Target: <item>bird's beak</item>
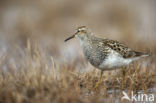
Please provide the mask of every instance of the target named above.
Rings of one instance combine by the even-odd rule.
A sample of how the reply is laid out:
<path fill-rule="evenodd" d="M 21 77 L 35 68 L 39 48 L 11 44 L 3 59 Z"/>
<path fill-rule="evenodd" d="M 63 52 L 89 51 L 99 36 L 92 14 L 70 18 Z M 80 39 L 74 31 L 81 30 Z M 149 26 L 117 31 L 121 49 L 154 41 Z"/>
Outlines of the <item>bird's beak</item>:
<path fill-rule="evenodd" d="M 65 42 L 75 37 L 75 34 L 71 36 L 66 39 L 65 38 Z"/>
<path fill-rule="evenodd" d="M 76 33 L 75 34 L 71 36 L 66 39 L 65 38 L 65 42 L 75 37 Z"/>

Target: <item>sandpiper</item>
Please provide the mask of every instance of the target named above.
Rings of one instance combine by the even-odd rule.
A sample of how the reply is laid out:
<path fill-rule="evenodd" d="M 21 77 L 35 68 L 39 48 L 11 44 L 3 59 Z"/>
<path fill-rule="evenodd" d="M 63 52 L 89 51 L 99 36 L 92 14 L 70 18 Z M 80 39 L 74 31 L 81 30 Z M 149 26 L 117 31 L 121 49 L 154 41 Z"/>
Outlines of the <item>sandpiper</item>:
<path fill-rule="evenodd" d="M 146 53 L 138 52 L 133 50 L 129 48 L 125 45 L 115 40 L 105 39 L 94 36 L 90 29 L 89 29 L 85 26 L 81 26 L 76 29 L 76 33 L 70 37 L 65 40 L 65 42 L 75 37 L 79 39 L 81 46 L 83 50 L 83 52 L 87 60 L 95 67 L 101 70 L 101 74 L 96 86 L 98 86 L 98 85 L 101 81 L 103 73 L 103 71 L 107 70 L 111 70 L 127 66 L 129 64 L 132 62 L 137 60 L 143 57 L 145 57 L 149 55 Z"/>

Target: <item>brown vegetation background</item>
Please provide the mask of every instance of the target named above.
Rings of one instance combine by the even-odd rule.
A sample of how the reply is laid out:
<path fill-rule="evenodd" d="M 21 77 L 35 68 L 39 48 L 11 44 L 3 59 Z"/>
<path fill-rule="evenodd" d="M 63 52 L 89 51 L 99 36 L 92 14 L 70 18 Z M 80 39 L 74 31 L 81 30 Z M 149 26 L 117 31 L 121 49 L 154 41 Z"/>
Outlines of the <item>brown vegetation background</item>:
<path fill-rule="evenodd" d="M 113 103 L 128 102 L 126 101 L 121 101 L 122 94 L 122 90 L 126 90 L 129 94 L 132 90 L 136 92 L 142 91 L 146 93 L 155 93 L 156 67 L 156 24 L 155 20 L 156 16 L 156 0 L 125 0 L 127 1 L 105 0 L 1 0 L 0 3 L 0 74 L 0 103 L 60 103 L 70 103 L 77 102 L 81 103 L 100 102 Z M 78 41 L 74 39 L 64 44 L 64 39 L 73 34 L 78 26 L 85 25 L 90 28 L 97 36 L 105 38 L 115 39 L 124 43 L 136 50 L 150 53 L 151 56 L 132 64 L 126 68 L 125 73 L 121 70 L 109 71 L 104 72 L 103 80 L 97 91 L 93 89 L 99 76 L 99 71 L 90 65 L 84 58 Z"/>

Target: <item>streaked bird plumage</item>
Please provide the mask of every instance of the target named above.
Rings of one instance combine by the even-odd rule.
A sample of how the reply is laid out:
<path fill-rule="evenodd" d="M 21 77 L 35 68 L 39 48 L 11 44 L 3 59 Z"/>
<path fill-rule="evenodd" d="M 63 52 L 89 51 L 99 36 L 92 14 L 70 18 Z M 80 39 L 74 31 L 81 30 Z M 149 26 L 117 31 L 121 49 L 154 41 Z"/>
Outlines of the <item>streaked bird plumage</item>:
<path fill-rule="evenodd" d="M 105 70 L 111 70 L 125 66 L 126 66 L 132 62 L 137 60 L 143 57 L 145 57 L 149 55 L 146 53 L 138 52 L 127 47 L 126 45 L 115 40 L 99 38 L 99 37 L 94 36 L 92 32 L 85 26 L 81 26 L 76 29 L 76 33 L 64 41 L 68 41 L 70 39 L 75 37 L 79 39 L 81 46 L 83 50 L 84 55 L 89 62 L 94 66 L 99 69 L 103 72 Z"/>

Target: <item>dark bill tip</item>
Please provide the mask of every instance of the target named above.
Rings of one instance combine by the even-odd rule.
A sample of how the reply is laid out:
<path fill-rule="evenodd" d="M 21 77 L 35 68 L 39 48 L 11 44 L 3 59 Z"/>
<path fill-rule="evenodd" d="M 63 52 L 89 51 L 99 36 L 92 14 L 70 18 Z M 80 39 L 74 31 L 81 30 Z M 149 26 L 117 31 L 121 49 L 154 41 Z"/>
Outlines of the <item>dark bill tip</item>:
<path fill-rule="evenodd" d="M 69 38 L 65 39 L 65 41 L 63 42 L 65 42 L 75 37 L 75 35 L 70 36 Z"/>

